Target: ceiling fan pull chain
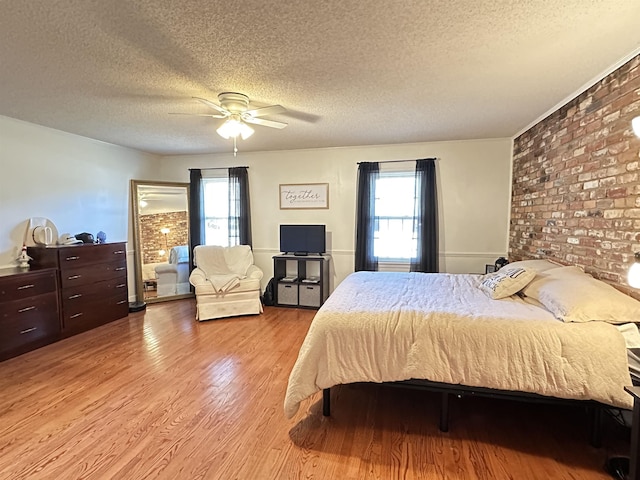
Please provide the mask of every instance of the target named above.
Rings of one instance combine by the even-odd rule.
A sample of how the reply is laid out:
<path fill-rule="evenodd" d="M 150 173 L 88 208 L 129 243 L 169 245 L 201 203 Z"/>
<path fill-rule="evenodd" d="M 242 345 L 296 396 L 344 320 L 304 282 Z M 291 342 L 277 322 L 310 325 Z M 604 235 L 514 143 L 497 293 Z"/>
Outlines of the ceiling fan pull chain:
<path fill-rule="evenodd" d="M 234 145 L 234 157 L 238 156 L 237 155 L 237 137 L 233 137 Z"/>

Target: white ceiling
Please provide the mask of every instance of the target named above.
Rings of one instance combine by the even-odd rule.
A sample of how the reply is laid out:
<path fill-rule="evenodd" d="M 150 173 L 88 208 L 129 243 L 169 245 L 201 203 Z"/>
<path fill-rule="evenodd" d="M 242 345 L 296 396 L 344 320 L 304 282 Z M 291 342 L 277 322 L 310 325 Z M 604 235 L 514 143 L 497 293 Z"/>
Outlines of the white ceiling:
<path fill-rule="evenodd" d="M 244 0 L 0 0 L 0 114 L 115 144 L 161 154 L 216 153 L 232 151 L 232 143 L 214 133 L 221 120 L 195 116 L 169 115 L 173 112 L 215 113 L 191 97 L 203 97 L 217 102 L 219 92 L 232 91 L 248 94 L 254 107 L 280 103 L 288 112 L 267 118 L 289 123 L 283 131 L 257 126 L 255 135 L 238 145 L 240 151 L 254 151 L 504 137 L 513 136 L 640 48 L 640 0 Z"/>

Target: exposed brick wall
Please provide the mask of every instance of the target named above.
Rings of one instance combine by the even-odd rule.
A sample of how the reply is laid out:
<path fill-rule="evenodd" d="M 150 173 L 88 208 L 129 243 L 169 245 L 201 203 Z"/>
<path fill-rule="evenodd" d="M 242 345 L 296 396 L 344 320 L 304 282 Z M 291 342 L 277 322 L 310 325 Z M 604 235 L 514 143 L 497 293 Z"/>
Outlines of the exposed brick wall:
<path fill-rule="evenodd" d="M 640 114 L 640 56 L 633 59 L 514 140 L 512 193 L 509 254 L 511 260 L 550 257 L 562 263 L 580 266 L 587 272 L 630 293 L 626 283 L 626 273 L 633 260 L 633 253 L 640 250 L 640 140 L 632 133 L 631 120 Z"/>
<path fill-rule="evenodd" d="M 167 262 L 170 248 L 175 246 L 184 245 L 188 245 L 188 218 L 186 210 L 181 212 L 173 212 L 140 216 L 140 233 L 142 240 L 142 257 L 143 263 L 152 263 Z M 170 231 L 167 235 L 165 247 L 165 236 L 159 231 L 163 228 L 169 228 Z M 164 256 L 159 255 L 160 250 L 167 250 Z"/>

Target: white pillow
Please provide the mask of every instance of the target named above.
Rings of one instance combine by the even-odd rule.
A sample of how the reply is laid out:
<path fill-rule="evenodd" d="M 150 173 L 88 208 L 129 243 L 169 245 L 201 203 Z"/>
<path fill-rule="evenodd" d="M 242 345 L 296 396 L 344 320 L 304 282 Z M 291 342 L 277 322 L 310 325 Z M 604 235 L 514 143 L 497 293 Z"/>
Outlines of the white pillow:
<path fill-rule="evenodd" d="M 576 322 L 603 321 L 611 323 L 617 323 L 640 322 L 640 302 L 621 292 L 610 285 L 598 280 L 583 272 L 578 267 L 562 267 L 541 273 L 523 290 L 523 294 L 536 299 L 557 318 L 565 322 Z"/>
<path fill-rule="evenodd" d="M 525 260 L 512 262 L 507 265 L 514 266 L 527 269 L 529 270 L 533 270 L 538 273 L 546 271 L 552 269 L 562 267 L 563 265 L 555 263 L 551 261 L 544 259 L 533 259 L 529 260 Z"/>
<path fill-rule="evenodd" d="M 493 299 L 499 299 L 507 297 L 516 293 L 529 283 L 536 275 L 535 271 L 526 269 L 508 264 L 496 272 L 484 275 L 478 287 Z"/>
<path fill-rule="evenodd" d="M 540 288 L 548 284 L 551 278 L 552 279 L 578 277 L 582 277 L 586 275 L 581 269 L 575 266 L 564 266 L 566 267 L 561 267 L 538 272 L 535 278 L 522 290 L 521 294 L 528 297 L 531 297 L 539 301 L 540 299 Z M 550 277 L 551 273 L 554 275 Z"/>

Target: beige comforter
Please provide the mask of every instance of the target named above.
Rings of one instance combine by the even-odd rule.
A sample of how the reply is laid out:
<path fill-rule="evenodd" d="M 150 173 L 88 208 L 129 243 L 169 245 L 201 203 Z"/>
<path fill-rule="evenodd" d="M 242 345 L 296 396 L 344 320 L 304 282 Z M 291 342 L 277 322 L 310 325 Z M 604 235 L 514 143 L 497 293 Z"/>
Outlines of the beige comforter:
<path fill-rule="evenodd" d="M 357 272 L 346 278 L 319 310 L 310 327 L 290 376 L 284 405 L 285 413 L 290 419 L 297 411 L 301 401 L 322 389 L 354 382 L 377 382 L 422 379 L 446 383 L 534 393 L 561 398 L 591 400 L 618 407 L 632 408 L 632 399 L 622 388 L 630 383 L 624 337 L 614 326 L 601 322 L 575 324 L 558 321 L 547 311 L 515 297 L 493 301 L 476 287 L 481 276 L 472 275 L 365 272 Z"/>

